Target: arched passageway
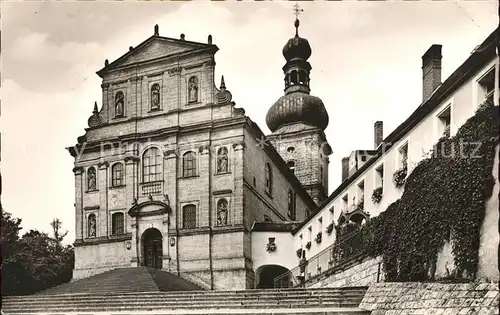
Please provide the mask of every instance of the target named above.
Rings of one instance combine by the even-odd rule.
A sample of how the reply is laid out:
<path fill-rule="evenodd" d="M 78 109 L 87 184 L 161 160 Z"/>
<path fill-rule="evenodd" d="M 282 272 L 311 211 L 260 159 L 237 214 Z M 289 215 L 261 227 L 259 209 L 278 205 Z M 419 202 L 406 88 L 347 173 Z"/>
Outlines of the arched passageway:
<path fill-rule="evenodd" d="M 157 229 L 153 228 L 149 228 L 144 232 L 142 237 L 142 241 L 144 260 L 144 265 L 149 268 L 162 269 L 162 260 L 163 256 L 162 245 L 162 236 L 161 232 Z"/>
<path fill-rule="evenodd" d="M 289 271 L 287 268 L 277 265 L 263 265 L 256 270 L 256 289 L 263 289 L 274 288 L 275 286 L 274 280 L 279 276 Z M 288 276 L 279 279 L 278 287 L 290 287 L 290 280 Z"/>

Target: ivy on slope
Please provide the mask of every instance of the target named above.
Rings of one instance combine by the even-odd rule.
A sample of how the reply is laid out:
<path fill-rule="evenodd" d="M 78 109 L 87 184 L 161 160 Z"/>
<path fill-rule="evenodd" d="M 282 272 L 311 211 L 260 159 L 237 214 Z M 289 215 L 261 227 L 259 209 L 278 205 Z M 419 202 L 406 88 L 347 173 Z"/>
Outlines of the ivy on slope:
<path fill-rule="evenodd" d="M 388 281 L 422 281 L 434 279 L 437 257 L 446 241 L 451 241 L 454 257 L 455 268 L 449 277 L 464 280 L 475 278 L 477 269 L 480 232 L 485 213 L 485 203 L 491 197 L 494 180 L 491 175 L 494 161 L 495 148 L 498 143 L 499 121 L 499 108 L 489 104 L 482 104 L 473 117 L 469 118 L 453 137 L 440 139 L 428 156 L 420 162 L 408 176 L 402 197 L 391 205 L 377 217 L 370 220 L 362 229 L 365 248 L 369 255 L 374 256 L 382 255 L 384 269 Z"/>

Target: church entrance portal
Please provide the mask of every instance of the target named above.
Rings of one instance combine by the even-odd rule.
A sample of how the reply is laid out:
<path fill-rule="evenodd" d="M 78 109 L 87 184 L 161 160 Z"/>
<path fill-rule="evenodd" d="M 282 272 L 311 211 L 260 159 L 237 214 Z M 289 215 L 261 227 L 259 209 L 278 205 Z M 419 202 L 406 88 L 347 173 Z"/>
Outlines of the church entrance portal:
<path fill-rule="evenodd" d="M 143 242 L 144 264 L 145 266 L 150 268 L 161 269 L 162 267 L 162 259 L 163 255 L 162 248 L 162 236 L 160 231 L 153 228 L 151 228 L 146 230 L 143 234 Z"/>

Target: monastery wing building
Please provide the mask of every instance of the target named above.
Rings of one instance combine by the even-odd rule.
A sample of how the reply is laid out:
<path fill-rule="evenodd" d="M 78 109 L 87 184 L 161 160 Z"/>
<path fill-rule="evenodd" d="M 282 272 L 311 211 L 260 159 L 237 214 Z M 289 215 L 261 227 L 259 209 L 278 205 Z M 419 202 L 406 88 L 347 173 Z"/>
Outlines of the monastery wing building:
<path fill-rule="evenodd" d="M 205 288 L 242 289 L 255 287 L 255 273 L 251 231 L 254 222 L 289 222 L 290 229 L 317 211 L 317 204 L 327 198 L 328 155 L 332 152 L 323 132 L 328 123 L 328 116 L 321 100 L 310 94 L 309 79 L 311 49 L 307 40 L 296 35 L 283 47 L 285 83 L 285 94 L 269 110 L 267 122 L 273 134 L 268 137 L 246 116 L 244 109 L 236 107 L 222 77 L 219 87 L 214 82 L 215 65 L 214 56 L 218 49 L 209 35 L 206 44 L 186 40 L 183 34 L 179 40 L 160 36 L 159 27 L 155 26 L 154 35 L 129 51 L 97 72 L 102 79 L 102 106 L 95 105 L 84 136 L 78 137 L 78 144 L 68 149 L 74 158 L 76 235 L 74 279 L 84 278 L 116 268 L 140 266 L 162 269 L 181 276 Z"/>

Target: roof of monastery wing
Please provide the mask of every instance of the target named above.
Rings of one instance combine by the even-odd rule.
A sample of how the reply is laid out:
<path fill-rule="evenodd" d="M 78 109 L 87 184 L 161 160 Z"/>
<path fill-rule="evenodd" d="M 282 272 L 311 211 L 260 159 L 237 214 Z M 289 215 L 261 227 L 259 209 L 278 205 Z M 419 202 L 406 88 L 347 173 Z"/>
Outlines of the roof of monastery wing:
<path fill-rule="evenodd" d="M 217 46 L 210 43 L 202 43 L 189 41 L 182 39 L 177 39 L 153 35 L 134 48 L 132 46 L 129 51 L 97 72 L 97 74 L 101 77 L 111 70 L 130 65 L 162 58 L 166 58 L 184 53 L 188 53 L 205 50 L 213 50 L 214 53 L 218 50 Z"/>
<path fill-rule="evenodd" d="M 461 65 L 439 86 L 428 100 L 420 104 L 414 112 L 390 134 L 384 139 L 382 143 L 386 143 L 386 146 L 380 145 L 376 151 L 376 155 L 371 158 L 352 175 L 340 184 L 318 207 L 319 211 L 334 199 L 350 185 L 382 156 L 384 151 L 389 149 L 391 144 L 398 142 L 402 138 L 425 117 L 434 110 L 448 97 L 477 72 L 479 68 L 488 63 L 495 55 L 496 36 L 500 29 L 497 28 L 486 38 L 482 44 L 477 47 L 465 61 L 462 65 Z M 303 221 L 292 233 L 295 234 L 314 217 L 317 212 L 313 212 L 310 217 Z"/>

